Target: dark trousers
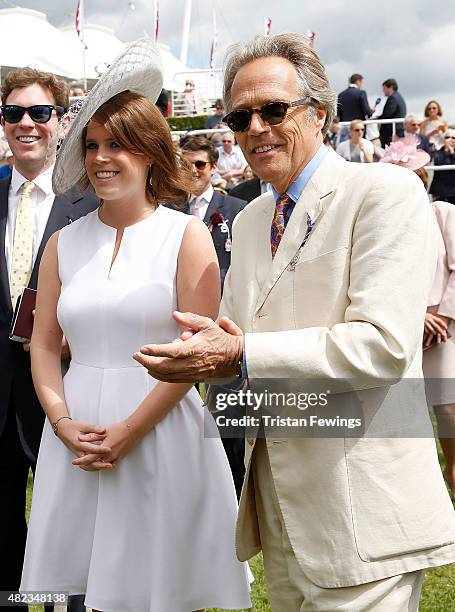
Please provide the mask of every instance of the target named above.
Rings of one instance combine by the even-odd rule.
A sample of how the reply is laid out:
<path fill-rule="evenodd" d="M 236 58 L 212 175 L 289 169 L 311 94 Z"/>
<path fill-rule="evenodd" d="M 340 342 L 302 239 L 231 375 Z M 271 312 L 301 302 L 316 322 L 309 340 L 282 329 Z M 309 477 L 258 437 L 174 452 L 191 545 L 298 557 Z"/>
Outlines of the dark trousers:
<path fill-rule="evenodd" d="M 244 438 L 222 438 L 222 442 L 227 456 L 233 478 L 237 496 L 238 501 L 239 500 L 243 484 L 245 472 L 244 460 L 245 444 Z"/>
<path fill-rule="evenodd" d="M 6 423 L 0 438 L 0 485 L 2 492 L 2 502 L 0 506 L 0 535 L 1 549 L 0 572 L 0 591 L 18 591 L 20 584 L 27 531 L 25 514 L 27 481 L 29 469 L 35 470 L 35 465 L 25 454 L 19 438 L 14 407 L 10 404 Z M 28 608 L 26 606 L 13 609 L 27 612 Z M 0 607 L 1 610 L 11 610 L 11 608 Z"/>
<path fill-rule="evenodd" d="M 27 532 L 25 512 L 26 506 L 26 494 L 29 469 L 35 472 L 36 464 L 29 459 L 23 450 L 18 431 L 14 407 L 12 402 L 9 407 L 7 419 L 4 429 L 0 437 L 0 485 L 2 493 L 2 500 L 0 506 L 0 591 L 17 591 L 20 585 Z M 84 595 L 70 597 L 69 606 L 70 612 L 85 612 Z M 0 606 L 1 611 L 9 612 L 13 610 L 23 612 L 28 612 L 28 606 L 12 607 Z M 53 606 L 46 606 L 44 611 L 49 612 L 53 611 Z"/>

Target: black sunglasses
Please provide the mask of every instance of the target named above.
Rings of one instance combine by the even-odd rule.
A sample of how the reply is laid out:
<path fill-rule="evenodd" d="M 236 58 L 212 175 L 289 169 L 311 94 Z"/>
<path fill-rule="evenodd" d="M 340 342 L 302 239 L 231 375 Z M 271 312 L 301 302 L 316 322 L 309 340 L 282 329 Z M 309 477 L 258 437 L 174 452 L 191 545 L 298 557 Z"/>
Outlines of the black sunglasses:
<path fill-rule="evenodd" d="M 205 168 L 209 163 L 210 162 L 201 160 L 197 160 L 191 163 L 199 170 L 201 170 Z"/>
<path fill-rule="evenodd" d="M 258 108 L 248 109 L 241 109 L 235 110 L 226 115 L 223 120 L 233 132 L 241 132 L 247 130 L 250 125 L 253 113 L 257 112 L 265 123 L 271 126 L 277 125 L 283 122 L 289 109 L 288 108 L 317 103 L 317 100 L 311 97 L 307 97 L 290 103 L 284 102 L 270 102 Z"/>
<path fill-rule="evenodd" d="M 455 137 L 455 135 L 448 135 L 444 136 L 444 139 L 454 139 Z"/>
<path fill-rule="evenodd" d="M 16 123 L 20 122 L 26 112 L 35 123 L 47 123 L 51 117 L 54 109 L 58 115 L 62 115 L 65 109 L 61 106 L 47 105 L 35 105 L 28 107 L 23 107 L 18 105 L 11 104 L 0 106 L 3 119 L 8 123 Z"/>

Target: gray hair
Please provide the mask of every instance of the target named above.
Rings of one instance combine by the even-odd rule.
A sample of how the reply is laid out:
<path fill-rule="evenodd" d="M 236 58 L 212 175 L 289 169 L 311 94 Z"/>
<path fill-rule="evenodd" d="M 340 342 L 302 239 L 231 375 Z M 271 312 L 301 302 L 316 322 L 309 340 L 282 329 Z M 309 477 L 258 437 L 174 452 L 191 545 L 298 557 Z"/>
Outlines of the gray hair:
<path fill-rule="evenodd" d="M 405 116 L 404 122 L 405 124 L 414 121 L 418 121 L 420 124 L 421 122 L 421 121 L 417 115 L 411 114 L 409 114 Z"/>
<path fill-rule="evenodd" d="M 336 114 L 336 96 L 331 90 L 325 70 L 316 53 L 308 43 L 308 39 L 302 35 L 295 33 L 286 33 L 272 36 L 256 36 L 254 40 L 248 43 L 238 43 L 229 47 L 225 60 L 224 75 L 224 100 L 227 113 L 232 110 L 231 90 L 234 79 L 239 69 L 245 65 L 255 60 L 267 57 L 278 57 L 286 59 L 295 67 L 297 74 L 297 85 L 302 98 L 309 96 L 317 100 L 318 104 L 326 111 L 327 115 L 322 130 L 322 135 L 326 134 L 333 119 Z"/>

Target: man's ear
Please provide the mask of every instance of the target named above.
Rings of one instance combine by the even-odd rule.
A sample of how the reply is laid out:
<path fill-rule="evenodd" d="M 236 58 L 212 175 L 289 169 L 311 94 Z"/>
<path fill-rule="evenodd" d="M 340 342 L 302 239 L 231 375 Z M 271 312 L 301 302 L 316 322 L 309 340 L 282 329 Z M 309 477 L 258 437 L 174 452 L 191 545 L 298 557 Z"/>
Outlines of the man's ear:
<path fill-rule="evenodd" d="M 218 172 L 218 168 L 216 163 L 212 163 L 211 166 L 211 176 Z"/>
<path fill-rule="evenodd" d="M 322 130 L 322 129 L 324 125 L 327 114 L 326 110 L 324 108 L 320 107 L 316 107 L 315 119 L 317 127 Z"/>

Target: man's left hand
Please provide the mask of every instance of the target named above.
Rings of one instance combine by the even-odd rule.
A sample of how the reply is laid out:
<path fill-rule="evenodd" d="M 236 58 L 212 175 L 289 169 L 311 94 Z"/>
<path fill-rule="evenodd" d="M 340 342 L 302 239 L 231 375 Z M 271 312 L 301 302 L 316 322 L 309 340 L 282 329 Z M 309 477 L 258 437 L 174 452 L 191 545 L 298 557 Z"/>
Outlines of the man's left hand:
<path fill-rule="evenodd" d="M 168 344 L 154 344 L 141 347 L 140 352 L 134 354 L 133 358 L 147 368 L 150 375 L 159 380 L 170 382 L 199 382 L 212 378 L 224 378 L 233 377 L 239 374 L 243 351 L 243 333 L 233 322 L 226 318 L 222 318 L 219 325 L 209 318 L 190 313 L 173 312 L 174 318 L 181 327 L 186 328 L 191 332 L 183 335 L 184 340 L 178 339 Z"/>

